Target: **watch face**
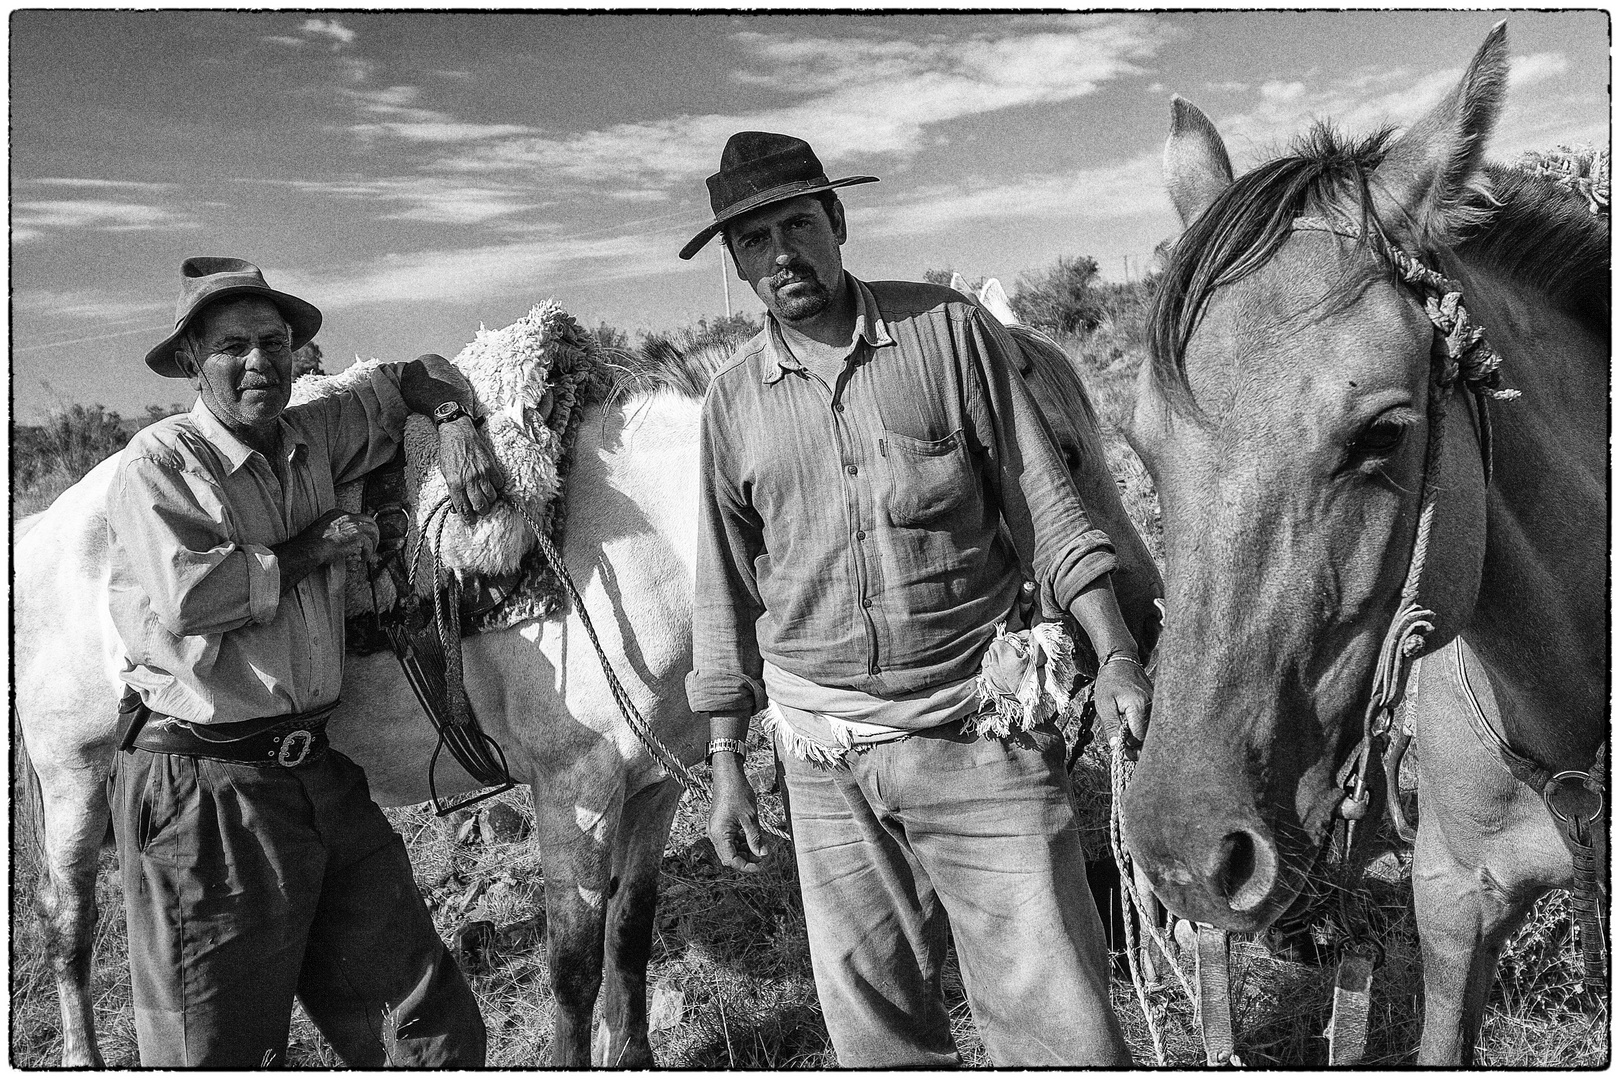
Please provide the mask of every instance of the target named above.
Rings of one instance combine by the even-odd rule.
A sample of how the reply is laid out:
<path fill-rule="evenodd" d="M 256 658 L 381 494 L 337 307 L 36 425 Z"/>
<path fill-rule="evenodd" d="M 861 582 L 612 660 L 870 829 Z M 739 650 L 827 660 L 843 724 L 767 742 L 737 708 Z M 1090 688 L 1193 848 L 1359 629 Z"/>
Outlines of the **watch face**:
<path fill-rule="evenodd" d="M 463 411 L 459 403 L 452 401 L 446 402 L 435 408 L 433 415 L 436 420 L 442 423 L 450 421 L 458 417 Z"/>

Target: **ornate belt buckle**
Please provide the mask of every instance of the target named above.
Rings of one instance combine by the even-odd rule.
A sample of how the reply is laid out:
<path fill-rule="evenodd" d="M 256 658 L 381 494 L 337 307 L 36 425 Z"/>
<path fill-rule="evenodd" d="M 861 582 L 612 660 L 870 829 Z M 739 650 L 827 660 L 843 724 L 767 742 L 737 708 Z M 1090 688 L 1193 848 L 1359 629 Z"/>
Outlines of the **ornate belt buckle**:
<path fill-rule="evenodd" d="M 277 763 L 284 767 L 293 767 L 302 763 L 308 755 L 313 745 L 315 735 L 307 729 L 298 729 L 287 734 L 281 741 L 280 748 L 276 756 Z"/>

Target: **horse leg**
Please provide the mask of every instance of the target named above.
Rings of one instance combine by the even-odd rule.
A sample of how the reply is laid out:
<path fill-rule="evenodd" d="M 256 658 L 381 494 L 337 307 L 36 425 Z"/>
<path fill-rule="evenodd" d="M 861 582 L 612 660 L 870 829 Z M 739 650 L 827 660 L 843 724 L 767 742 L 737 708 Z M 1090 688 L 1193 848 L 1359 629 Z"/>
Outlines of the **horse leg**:
<path fill-rule="evenodd" d="M 1424 966 L 1425 1008 L 1419 1064 L 1427 1066 L 1471 1065 L 1500 953 L 1541 894 L 1570 880 L 1570 859 L 1539 796 L 1508 773 L 1496 751 L 1486 745 L 1476 729 L 1485 716 L 1500 717 L 1493 687 L 1466 644 L 1460 639 L 1424 659 L 1413 677 L 1411 708 L 1416 709 L 1419 821 L 1413 864 L 1414 903 Z M 1459 675 L 1459 655 L 1468 661 L 1474 698 L 1465 693 Z"/>
<path fill-rule="evenodd" d="M 536 813 L 544 869 L 549 979 L 555 1001 L 552 1066 L 582 1068 L 589 1066 L 592 1017 L 602 981 L 606 913 L 612 875 L 612 839 L 621 806 L 616 795 L 607 806 L 586 820 L 587 797 L 569 785 L 556 785 L 564 790 L 543 792 L 536 788 Z"/>
<path fill-rule="evenodd" d="M 642 1068 L 654 1065 L 649 1039 L 647 1009 L 647 968 L 651 953 L 659 875 L 671 825 L 683 791 L 672 776 L 638 792 L 625 805 L 616 839 L 610 903 L 607 915 L 602 1024 L 596 1037 L 594 1064 L 612 1068 Z"/>
<path fill-rule="evenodd" d="M 110 819 L 103 778 L 80 770 L 53 769 L 40 778 L 41 857 L 36 906 L 40 918 L 47 958 L 55 977 L 62 1019 L 63 1067 L 104 1067 L 97 1043 L 90 987 L 95 925 L 98 915 L 95 892 L 100 852 L 106 840 Z"/>

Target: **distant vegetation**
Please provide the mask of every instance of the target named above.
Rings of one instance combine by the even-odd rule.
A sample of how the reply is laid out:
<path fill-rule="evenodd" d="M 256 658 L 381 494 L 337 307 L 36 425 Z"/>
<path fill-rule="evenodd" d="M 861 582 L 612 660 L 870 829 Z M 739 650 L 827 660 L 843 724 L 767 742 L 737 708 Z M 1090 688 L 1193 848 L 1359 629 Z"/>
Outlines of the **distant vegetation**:
<path fill-rule="evenodd" d="M 15 519 L 41 510 L 97 464 L 123 448 L 136 431 L 168 415 L 186 410 L 186 405 L 149 406 L 143 415 L 126 418 L 99 405 L 72 404 L 54 409 L 42 425 L 13 425 L 11 432 L 11 458 L 12 512 Z"/>

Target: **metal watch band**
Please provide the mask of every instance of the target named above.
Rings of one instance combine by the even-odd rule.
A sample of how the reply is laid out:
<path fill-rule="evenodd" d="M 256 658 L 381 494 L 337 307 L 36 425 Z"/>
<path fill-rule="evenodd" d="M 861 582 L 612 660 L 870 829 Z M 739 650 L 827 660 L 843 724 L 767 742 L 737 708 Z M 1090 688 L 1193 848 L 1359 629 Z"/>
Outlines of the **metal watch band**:
<path fill-rule="evenodd" d="M 744 739 L 730 738 L 711 739 L 707 744 L 706 761 L 711 761 L 714 754 L 718 752 L 730 751 L 742 756 L 746 756 L 746 743 Z"/>

